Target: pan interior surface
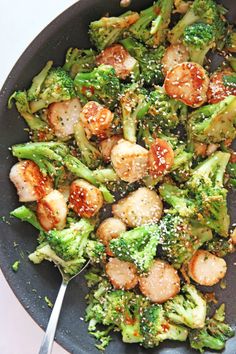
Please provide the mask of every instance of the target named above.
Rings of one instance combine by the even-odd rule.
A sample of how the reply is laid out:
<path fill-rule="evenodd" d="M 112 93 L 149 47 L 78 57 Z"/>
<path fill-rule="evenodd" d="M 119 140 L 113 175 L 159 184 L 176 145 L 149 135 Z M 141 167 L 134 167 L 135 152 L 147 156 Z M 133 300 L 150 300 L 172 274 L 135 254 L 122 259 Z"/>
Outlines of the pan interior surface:
<path fill-rule="evenodd" d="M 17 89 L 28 87 L 32 78 L 45 64 L 51 58 L 56 66 L 62 64 L 68 47 L 88 48 L 91 46 L 88 36 L 88 26 L 90 22 L 108 13 L 115 16 L 125 11 L 120 7 L 119 0 L 106 1 L 102 0 L 81 0 L 67 10 L 52 22 L 30 45 L 23 54 L 14 67 L 4 85 L 0 95 L 1 144 L 0 169 L 1 192 L 0 207 L 1 213 L 9 222 L 2 218 L 1 225 L 0 252 L 0 262 L 2 271 L 17 297 L 33 318 L 39 325 L 45 328 L 51 312 L 45 303 L 44 297 L 48 296 L 54 303 L 61 281 L 59 271 L 47 262 L 35 267 L 27 258 L 28 253 L 35 249 L 37 233 L 34 228 L 9 217 L 9 212 L 19 205 L 15 190 L 8 177 L 9 171 L 15 161 L 12 157 L 8 147 L 14 144 L 28 141 L 23 120 L 15 109 L 7 110 L 7 100 L 11 93 Z M 85 299 L 87 288 L 82 275 L 71 283 L 67 292 L 60 319 L 56 339 L 70 352 L 75 354 L 100 353 L 94 346 L 94 340 L 87 332 L 87 325 L 84 321 Z M 127 345 L 122 342 L 119 334 L 113 334 L 113 340 L 106 350 L 106 354 L 131 353 L 142 354 L 146 353 L 173 354 L 193 354 L 197 352 L 190 349 L 188 344 L 176 342 L 164 342 L 156 349 L 146 350 L 136 345 Z M 219 285 L 212 288 L 202 288 L 206 291 L 215 291 L 219 303 L 226 302 L 227 321 L 236 328 L 236 310 L 235 299 L 236 289 L 235 272 L 236 254 L 227 256 L 228 269 L 226 280 L 227 286 L 225 290 L 220 289 Z M 221 1 L 229 11 L 228 19 L 232 23 L 236 23 L 236 2 L 229 0 Z M 232 223 L 236 223 L 236 192 L 230 191 L 229 196 L 229 208 Z M 130 7 L 126 9 L 139 11 L 151 5 L 154 1 L 133 0 Z M 228 341 L 224 354 L 236 354 L 236 336 Z M 22 262 L 18 273 L 12 272 L 11 266 L 18 258 Z"/>

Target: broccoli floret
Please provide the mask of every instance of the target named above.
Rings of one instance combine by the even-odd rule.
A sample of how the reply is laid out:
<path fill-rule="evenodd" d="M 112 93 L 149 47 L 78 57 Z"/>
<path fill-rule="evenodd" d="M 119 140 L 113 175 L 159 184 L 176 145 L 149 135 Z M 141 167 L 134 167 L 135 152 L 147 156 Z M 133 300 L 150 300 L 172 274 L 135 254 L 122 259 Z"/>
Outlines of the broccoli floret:
<path fill-rule="evenodd" d="M 170 323 L 168 319 L 166 318 L 165 313 L 163 306 L 159 305 L 153 305 L 143 310 L 141 325 L 141 331 L 143 335 L 143 342 L 144 347 L 148 348 L 152 348 L 158 346 L 160 342 L 168 339 L 172 340 L 185 341 L 188 335 L 188 331 L 185 327 L 178 325 Z"/>
<path fill-rule="evenodd" d="M 129 30 L 134 37 L 139 40 L 143 42 L 147 45 L 153 47 L 157 46 L 165 40 L 169 23 L 170 21 L 171 13 L 173 5 L 173 0 L 157 0 L 152 6 L 140 12 L 140 18 L 131 26 Z"/>
<path fill-rule="evenodd" d="M 121 41 L 122 44 L 130 54 L 133 57 L 138 61 L 139 65 L 140 74 L 138 77 L 144 84 L 149 85 L 158 84 L 162 84 L 164 80 L 164 76 L 162 72 L 162 67 L 161 60 L 164 54 L 165 49 L 163 45 L 153 49 L 148 49 L 141 43 L 132 38 L 126 38 Z"/>
<path fill-rule="evenodd" d="M 89 258 L 92 263 L 99 263 L 105 259 L 106 257 L 105 246 L 100 242 L 96 240 L 88 240 L 86 246 L 85 251 L 85 255 Z"/>
<path fill-rule="evenodd" d="M 91 41 L 96 47 L 100 51 L 118 41 L 121 37 L 124 31 L 126 31 L 131 25 L 137 21 L 139 17 L 138 13 L 129 11 L 118 17 L 103 17 L 96 21 L 90 23 L 90 28 L 89 33 Z"/>
<path fill-rule="evenodd" d="M 69 48 L 66 54 L 65 63 L 63 67 L 63 69 L 69 72 L 69 73 L 73 80 L 77 73 L 82 72 L 91 72 L 94 68 L 96 65 L 96 53 L 94 50 L 90 49 L 83 50 L 76 48 Z"/>
<path fill-rule="evenodd" d="M 34 161 L 39 167 L 42 173 L 45 175 L 47 174 L 54 177 L 56 185 L 64 175 L 64 169 L 63 165 L 65 156 L 69 153 L 68 147 L 64 144 L 60 142 L 54 142 L 40 142 L 28 143 L 13 145 L 12 150 L 12 155 L 20 159 L 28 159 Z"/>
<path fill-rule="evenodd" d="M 222 9 L 218 6 L 214 0 L 195 0 L 191 6 L 186 13 L 180 20 L 172 29 L 169 33 L 168 40 L 173 44 L 177 43 L 182 36 L 186 27 L 191 25 L 197 22 L 200 22 L 208 24 L 212 26 L 214 30 L 214 35 L 217 42 L 217 47 L 222 47 L 222 45 L 225 34 L 226 29 L 225 22 L 222 18 Z"/>
<path fill-rule="evenodd" d="M 21 116 L 24 118 L 27 124 L 33 133 L 36 137 L 40 137 L 41 134 L 43 134 L 45 140 L 47 136 L 51 137 L 50 136 L 49 128 L 45 121 L 40 118 L 40 116 L 33 114 L 30 108 L 26 91 L 15 91 L 10 97 L 8 101 L 8 108 L 11 109 L 13 105 L 13 100 L 15 100 L 16 107 Z"/>
<path fill-rule="evenodd" d="M 45 260 L 52 262 L 59 267 L 61 271 L 66 276 L 64 277 L 69 277 L 74 275 L 78 273 L 82 268 L 84 264 L 86 261 L 86 259 L 82 257 L 78 257 L 74 259 L 66 261 L 57 255 L 56 253 L 50 246 L 47 242 L 42 242 L 36 249 L 36 250 L 29 255 L 29 259 L 35 264 L 38 264 Z"/>
<path fill-rule="evenodd" d="M 214 47 L 215 41 L 214 30 L 213 26 L 205 23 L 194 23 L 194 24 L 186 27 L 183 34 L 183 44 L 187 47 L 190 57 L 191 61 L 203 65 L 205 57 L 209 50 Z"/>
<path fill-rule="evenodd" d="M 227 50 L 230 52 L 235 53 L 236 51 L 236 31 L 232 31 L 228 34 L 225 47 L 226 51 Z"/>
<path fill-rule="evenodd" d="M 97 148 L 88 140 L 86 136 L 85 131 L 81 122 L 79 122 L 74 125 L 74 133 L 75 139 L 80 151 L 81 157 L 81 161 L 86 164 L 89 168 L 95 168 L 100 164 L 101 160 L 101 154 Z"/>
<path fill-rule="evenodd" d="M 188 188 L 196 200 L 199 212 L 198 217 L 203 223 L 214 230 L 220 235 L 224 237 L 228 237 L 229 217 L 227 210 L 227 191 L 223 186 L 223 179 L 230 156 L 230 154 L 224 152 L 218 151 L 213 154 L 207 159 L 201 163 L 194 169 L 190 178 L 187 183 Z"/>
<path fill-rule="evenodd" d="M 29 223 L 34 226 L 37 230 L 42 231 L 43 231 L 43 229 L 38 221 L 38 220 L 34 212 L 25 206 L 20 206 L 11 212 L 10 215 L 15 217 L 21 220 L 21 221 L 25 221 Z"/>
<path fill-rule="evenodd" d="M 235 73 L 236 71 L 236 58 L 232 56 L 230 57 L 228 57 L 227 60 L 234 71 Z"/>
<path fill-rule="evenodd" d="M 28 98 L 30 102 L 29 104 L 31 112 L 34 113 L 44 108 L 47 108 L 51 103 L 63 101 L 72 99 L 75 95 L 74 84 L 72 79 L 66 71 L 60 67 L 55 68 L 51 68 L 48 72 L 46 77 L 40 86 L 40 89 Z"/>
<path fill-rule="evenodd" d="M 157 246 L 159 242 L 160 236 L 159 232 L 158 225 L 144 225 L 135 228 L 129 231 L 122 233 L 119 238 L 111 240 L 109 245 L 111 250 L 115 255 L 117 257 L 122 260 L 132 262 L 136 265 L 139 272 L 147 272 L 151 266 L 157 250 Z"/>
<path fill-rule="evenodd" d="M 200 108 L 191 113 L 189 119 L 187 128 L 190 140 L 194 140 L 199 142 L 210 143 L 218 143 L 223 141 L 227 139 L 234 139 L 236 136 L 236 130 L 235 128 L 236 124 L 235 120 L 236 110 L 236 97 L 232 95 L 227 97 L 222 101 L 215 104 L 207 105 Z"/>
<path fill-rule="evenodd" d="M 228 253 L 232 253 L 234 249 L 233 250 L 233 246 L 229 239 L 223 238 L 216 235 L 215 235 L 212 240 L 209 241 L 204 245 L 206 250 L 219 257 L 225 257 Z"/>
<path fill-rule="evenodd" d="M 233 73 L 229 75 L 224 75 L 223 78 L 223 82 L 224 86 L 225 86 L 231 89 L 234 88 L 236 88 L 236 73 Z"/>
<path fill-rule="evenodd" d="M 164 257 L 178 270 L 181 266 L 181 265 L 188 262 L 192 257 L 196 250 L 200 248 L 204 243 L 212 239 L 212 233 L 210 229 L 201 225 L 197 222 L 184 219 L 177 215 L 168 214 L 163 217 L 159 224 L 159 230 L 161 237 L 160 244 L 161 244 Z"/>
<path fill-rule="evenodd" d="M 100 175 L 99 170 L 93 171 L 92 171 L 84 164 L 78 159 L 75 157 L 71 155 L 67 155 L 64 160 L 65 165 L 69 171 L 76 175 L 76 176 L 86 180 L 92 184 L 100 189 L 106 202 L 111 203 L 115 200 L 113 196 L 109 191 L 105 185 L 100 182 L 100 180 L 104 179 L 104 170 L 101 170 L 101 174 Z M 113 172 L 110 175 L 113 181 L 114 176 Z M 110 174 L 106 174 L 106 178 L 108 179 L 109 175 Z"/>
<path fill-rule="evenodd" d="M 14 272 L 18 272 L 20 264 L 20 261 L 18 260 L 16 261 L 12 264 L 12 269 Z"/>
<path fill-rule="evenodd" d="M 49 72 L 52 67 L 53 63 L 53 61 L 48 61 L 45 66 L 38 75 L 37 75 L 33 78 L 31 86 L 27 91 L 27 97 L 28 101 L 37 100 L 38 96 L 39 97 L 42 86 Z"/>
<path fill-rule="evenodd" d="M 59 257 L 66 261 L 69 261 L 74 259 L 83 257 L 86 247 L 90 233 L 94 230 L 94 225 L 89 220 L 85 219 L 81 219 L 80 221 L 70 225 L 70 227 L 66 229 L 60 230 L 51 230 L 45 233 L 45 238 L 48 243 L 52 249 Z"/>
<path fill-rule="evenodd" d="M 180 119 L 183 120 L 183 117 L 186 113 L 186 106 L 182 103 L 178 101 L 171 98 L 167 95 L 162 87 L 156 87 L 155 90 L 150 93 L 150 106 L 148 112 L 155 121 L 158 127 L 165 129 L 172 129 L 176 127 L 180 123 Z"/>
<path fill-rule="evenodd" d="M 208 348 L 214 350 L 221 350 L 225 348 L 225 343 L 229 338 L 233 337 L 235 332 L 229 325 L 225 323 L 225 306 L 223 303 L 216 311 L 213 317 L 207 320 L 205 325 L 203 329 L 195 330 L 191 331 L 189 335 L 190 344 L 192 348 L 198 350 L 202 353 L 204 352 L 204 348 Z"/>
<path fill-rule="evenodd" d="M 121 97 L 120 102 L 122 113 L 122 118 L 123 134 L 125 139 L 133 143 L 137 142 L 136 141 L 136 131 L 137 125 L 139 120 L 143 118 L 146 113 L 147 113 L 149 105 L 146 98 L 146 92 L 144 89 L 140 89 L 137 84 L 133 84 L 126 89 Z"/>
<path fill-rule="evenodd" d="M 144 308 L 148 305 L 148 301 L 142 296 L 129 291 L 117 290 L 111 290 L 107 284 L 107 283 L 102 282 L 94 292 L 89 296 L 89 304 L 86 310 L 86 320 L 89 321 L 89 332 L 96 332 L 96 324 L 113 325 L 117 330 L 121 331 L 123 343 L 135 343 L 142 342 L 143 338 L 140 326 L 141 326 L 142 314 Z"/>
<path fill-rule="evenodd" d="M 206 305 L 206 301 L 201 294 L 192 284 L 187 284 L 182 287 L 182 294 L 177 295 L 172 299 L 167 301 L 164 305 L 165 312 L 167 317 L 173 322 L 178 324 L 182 324 L 194 329 L 197 328 L 203 328 L 205 324 L 207 306 Z"/>
<path fill-rule="evenodd" d="M 111 108 L 114 106 L 117 101 L 120 90 L 120 84 L 119 80 L 116 75 L 113 67 L 108 65 L 100 65 L 91 72 L 87 73 L 78 73 L 74 80 L 75 87 L 78 94 L 81 99 L 84 103 L 92 100 L 100 102 Z"/>

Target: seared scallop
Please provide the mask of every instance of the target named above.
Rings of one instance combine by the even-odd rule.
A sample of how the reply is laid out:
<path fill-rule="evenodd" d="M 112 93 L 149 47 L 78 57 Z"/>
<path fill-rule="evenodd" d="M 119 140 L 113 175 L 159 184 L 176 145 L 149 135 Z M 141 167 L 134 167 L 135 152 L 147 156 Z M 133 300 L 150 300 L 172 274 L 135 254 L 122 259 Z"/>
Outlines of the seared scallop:
<path fill-rule="evenodd" d="M 65 227 L 66 223 L 67 211 L 67 205 L 65 200 L 62 194 L 58 190 L 54 190 L 40 200 L 37 205 L 37 217 L 42 227 L 47 231 L 54 229 L 61 230 Z"/>
<path fill-rule="evenodd" d="M 97 102 L 93 101 L 89 101 L 83 108 L 80 115 L 80 120 L 85 130 L 86 134 L 89 140 L 92 136 L 96 136 L 100 138 L 104 138 L 108 135 L 114 115 L 113 114 L 108 108 L 104 107 Z"/>
<path fill-rule="evenodd" d="M 111 256 L 113 255 L 109 247 L 109 244 L 112 239 L 119 237 L 120 234 L 126 231 L 126 225 L 119 219 L 114 217 L 110 217 L 110 218 L 105 219 L 99 226 L 96 232 L 97 237 L 99 238 L 102 243 L 106 246 L 106 253 Z"/>
<path fill-rule="evenodd" d="M 132 57 L 124 47 L 120 44 L 115 44 L 103 50 L 96 58 L 96 63 L 97 65 L 101 65 L 103 64 L 112 66 L 115 70 L 117 76 L 122 79 L 126 79 L 131 73 L 134 69 L 137 64 L 137 63 L 136 59 Z"/>
<path fill-rule="evenodd" d="M 184 62 L 187 62 L 189 58 L 189 54 L 186 48 L 183 44 L 173 44 L 166 48 L 164 55 L 162 59 L 163 71 L 166 76 L 167 72 L 174 68 L 177 64 L 180 64 Z"/>
<path fill-rule="evenodd" d="M 153 264 L 147 275 L 140 276 L 139 280 L 139 284 L 141 292 L 153 302 L 156 303 L 163 303 L 169 299 L 172 298 L 179 293 L 180 289 L 180 279 L 176 270 L 169 264 L 160 259 L 156 259 Z"/>
<path fill-rule="evenodd" d="M 211 75 L 210 80 L 210 82 L 207 93 L 208 103 L 212 104 L 217 103 L 225 99 L 227 96 L 232 95 L 236 95 L 236 87 L 235 87 L 224 85 L 224 76 L 231 75 L 232 75 L 232 71 L 230 69 L 226 69 L 224 70 L 215 72 L 215 73 Z"/>
<path fill-rule="evenodd" d="M 101 192 L 99 189 L 88 182 L 82 179 L 78 179 L 72 182 L 70 189 L 69 206 L 76 213 L 81 217 L 91 218 L 100 210 L 103 205 L 103 197 Z"/>
<path fill-rule="evenodd" d="M 16 187 L 20 202 L 29 202 L 36 201 L 42 198 L 49 193 L 52 189 L 52 182 L 51 178 L 43 175 L 40 170 L 37 164 L 30 160 L 25 160 L 17 163 L 12 167 L 9 176 L 10 179 Z"/>
<path fill-rule="evenodd" d="M 112 206 L 112 212 L 115 217 L 119 218 L 130 227 L 136 227 L 145 224 L 158 222 L 162 215 L 163 207 L 162 201 L 157 193 L 145 187 L 140 187 L 135 191 L 131 193 L 126 197 L 120 200 Z"/>
<path fill-rule="evenodd" d="M 190 261 L 188 265 L 188 273 L 191 278 L 196 282 L 201 285 L 212 286 L 219 282 L 225 275 L 227 270 L 227 266 L 224 259 L 216 256 L 207 251 L 203 250 L 198 250 L 193 256 Z"/>
<path fill-rule="evenodd" d="M 123 180 L 127 182 L 131 183 L 143 178 L 147 174 L 148 156 L 148 150 L 137 144 L 135 144 L 121 138 L 113 148 L 111 152 L 111 161 L 116 172 L 119 177 Z"/>
<path fill-rule="evenodd" d="M 101 141 L 99 144 L 99 148 L 100 150 L 104 161 L 108 163 L 111 161 L 111 152 L 113 148 L 118 142 L 118 141 L 122 139 L 122 136 L 120 135 L 114 135 L 110 137 Z"/>
<path fill-rule="evenodd" d="M 54 133 L 59 139 L 68 139 L 72 135 L 74 130 L 74 126 L 79 119 L 80 113 L 82 108 L 80 102 L 77 98 L 75 98 L 70 100 L 61 102 L 53 103 L 49 105 L 48 110 L 48 122 Z"/>
<path fill-rule="evenodd" d="M 149 173 L 155 178 L 156 178 L 163 175 L 170 170 L 174 162 L 174 153 L 172 148 L 168 142 L 162 139 L 156 138 L 154 142 L 151 144 L 150 149 L 148 155 L 148 165 Z"/>
<path fill-rule="evenodd" d="M 174 68 L 167 73 L 164 84 L 164 88 L 167 94 L 171 97 L 178 100 L 191 107 L 196 108 L 204 104 L 207 100 L 207 92 L 209 84 L 209 79 L 206 72 L 202 66 L 196 63 L 190 62 L 185 62 L 175 66 Z"/>
<path fill-rule="evenodd" d="M 110 258 L 107 264 L 106 265 L 106 273 L 108 277 L 114 288 L 119 289 L 123 289 L 128 290 L 133 288 L 137 285 L 138 281 L 138 276 L 137 274 L 135 265 L 129 262 L 122 261 L 117 258 Z"/>

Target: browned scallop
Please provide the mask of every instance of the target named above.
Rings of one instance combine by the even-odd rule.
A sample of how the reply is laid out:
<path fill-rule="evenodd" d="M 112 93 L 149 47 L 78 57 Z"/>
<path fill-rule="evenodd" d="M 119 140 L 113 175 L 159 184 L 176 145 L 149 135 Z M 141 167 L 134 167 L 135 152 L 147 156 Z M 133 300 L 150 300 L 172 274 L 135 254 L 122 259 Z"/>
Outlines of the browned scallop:
<path fill-rule="evenodd" d="M 130 142 L 121 138 L 113 148 L 111 152 L 111 161 L 116 172 L 119 177 L 123 180 L 127 182 L 131 183 L 143 178 L 147 174 L 148 162 L 148 150 L 137 144 Z"/>
<path fill-rule="evenodd" d="M 166 48 L 164 55 L 162 59 L 163 71 L 165 75 L 166 75 L 168 71 L 169 71 L 173 68 L 178 64 L 185 62 L 187 62 L 189 58 L 189 54 L 186 48 L 183 44 L 173 44 Z"/>
<path fill-rule="evenodd" d="M 158 194 L 154 191 L 152 191 L 145 187 L 140 187 L 135 191 L 131 193 L 126 197 L 120 200 L 112 206 L 112 212 L 115 217 L 119 218 L 130 227 L 136 227 L 145 224 L 158 222 L 162 215 L 163 205 L 161 200 Z"/>
<path fill-rule="evenodd" d="M 48 176 L 44 176 L 41 172 L 37 164 L 30 160 L 25 160 L 17 163 L 12 167 L 9 176 L 10 179 L 16 187 L 19 198 L 19 201 L 24 202 L 29 202 L 36 201 L 42 198 L 50 192 L 52 191 L 52 180 Z"/>
<path fill-rule="evenodd" d="M 198 250 L 191 259 L 188 265 L 188 273 L 191 278 L 196 282 L 201 285 L 212 286 L 219 282 L 225 275 L 227 270 L 227 266 L 225 260 L 210 253 L 210 252 L 203 250 Z"/>
<path fill-rule="evenodd" d="M 164 174 L 170 170 L 174 162 L 174 153 L 172 148 L 169 143 L 165 140 L 158 138 L 156 138 L 154 142 L 151 144 L 148 156 L 148 165 L 149 173 L 150 173 L 152 177 L 157 178 L 164 175 Z"/>
<path fill-rule="evenodd" d="M 99 144 L 99 148 L 100 150 L 104 161 L 108 163 L 111 161 L 111 152 L 113 148 L 118 142 L 118 141 L 122 139 L 122 136 L 120 135 L 114 135 L 110 137 L 101 141 Z"/>
<path fill-rule="evenodd" d="M 106 138 L 109 132 L 114 115 L 113 114 L 108 108 L 104 107 L 98 103 L 94 101 L 89 101 L 83 108 L 80 115 L 80 120 L 85 130 L 86 134 L 89 140 L 92 136 L 96 136 L 100 138 Z"/>
<path fill-rule="evenodd" d="M 74 130 L 74 126 L 78 120 L 80 115 L 81 110 L 81 106 L 80 101 L 76 98 L 70 100 L 61 102 L 53 103 L 48 107 L 48 116 L 47 114 L 49 124 L 53 131 L 56 136 L 60 139 L 68 139 L 72 135 Z"/>
<path fill-rule="evenodd" d="M 176 270 L 169 264 L 160 259 L 156 259 L 153 264 L 147 275 L 140 276 L 139 280 L 139 284 L 141 292 L 153 302 L 156 303 L 162 303 L 173 297 L 180 292 L 180 279 Z"/>
<path fill-rule="evenodd" d="M 70 188 L 69 207 L 76 213 L 81 217 L 91 218 L 100 210 L 103 204 L 103 197 L 101 191 L 96 187 L 86 181 L 82 179 L 77 179 L 72 183 Z"/>
<path fill-rule="evenodd" d="M 40 200 L 37 205 L 37 217 L 42 227 L 47 231 L 54 229 L 61 230 L 65 227 L 66 223 L 67 211 L 67 205 L 65 200 L 62 194 L 58 190 L 54 190 Z"/>
<path fill-rule="evenodd" d="M 109 244 L 112 239 L 119 237 L 120 234 L 126 231 L 126 225 L 119 219 L 114 217 L 110 217 L 110 218 L 105 219 L 99 226 L 96 232 L 97 237 L 99 238 L 102 243 L 106 246 L 106 252 L 109 256 L 113 256 L 113 254 L 109 247 Z"/>
<path fill-rule="evenodd" d="M 236 95 L 236 87 L 225 86 L 223 81 L 223 77 L 226 75 L 231 75 L 232 71 L 230 69 L 227 69 L 213 73 L 210 78 L 210 82 L 207 93 L 208 103 L 212 104 L 217 103 L 225 99 L 227 96 L 232 95 Z"/>
<path fill-rule="evenodd" d="M 96 63 L 97 65 L 101 65 L 103 64 L 112 66 L 115 70 L 117 76 L 122 79 L 126 79 L 130 74 L 133 70 L 137 63 L 136 59 L 132 57 L 124 47 L 120 44 L 115 44 L 103 50 L 96 58 Z"/>
<path fill-rule="evenodd" d="M 164 86 L 166 93 L 173 98 L 178 100 L 191 107 L 195 108 L 200 106 L 207 101 L 207 92 L 209 84 L 209 79 L 206 72 L 202 66 L 196 63 L 190 62 L 185 62 L 175 66 L 172 70 L 168 71 L 165 79 Z"/>
<path fill-rule="evenodd" d="M 137 274 L 135 265 L 129 262 L 122 261 L 117 258 L 110 258 L 107 264 L 106 265 L 106 273 L 108 277 L 114 288 L 119 289 L 123 289 L 128 290 L 133 288 L 137 285 L 138 281 L 138 276 Z"/>

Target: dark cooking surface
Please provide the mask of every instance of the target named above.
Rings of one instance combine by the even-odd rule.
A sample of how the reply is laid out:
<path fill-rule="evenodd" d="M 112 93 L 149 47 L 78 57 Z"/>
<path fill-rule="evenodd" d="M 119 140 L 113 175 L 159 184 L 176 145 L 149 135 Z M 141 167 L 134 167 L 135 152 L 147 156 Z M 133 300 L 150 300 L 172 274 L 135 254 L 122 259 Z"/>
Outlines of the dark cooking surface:
<path fill-rule="evenodd" d="M 8 217 L 9 211 L 13 210 L 18 204 L 17 196 L 14 188 L 8 179 L 8 174 L 11 166 L 15 161 L 9 152 L 8 147 L 16 143 L 27 141 L 27 135 L 23 130 L 24 126 L 23 119 L 19 117 L 15 110 L 8 111 L 6 107 L 8 97 L 12 91 L 29 86 L 31 79 L 44 65 L 48 59 L 53 59 L 55 65 L 62 64 L 67 47 L 73 46 L 82 48 L 90 46 L 87 33 L 90 21 L 98 18 L 108 12 L 113 15 L 117 15 L 124 11 L 119 6 L 119 0 L 81 0 L 62 14 L 43 31 L 26 50 L 17 63 L 10 74 L 0 94 L 0 121 L 1 131 L 0 180 L 1 184 L 0 215 Z M 3 272 L 13 290 L 23 305 L 39 325 L 45 328 L 51 311 L 44 302 L 44 296 L 48 296 L 54 302 L 60 283 L 60 276 L 58 271 L 48 262 L 35 266 L 27 260 L 27 253 L 35 248 L 37 232 L 30 225 L 11 219 L 9 224 L 1 221 L 0 254 L 0 264 Z M 87 332 L 87 325 L 81 319 L 84 315 L 85 303 L 84 298 L 87 291 L 84 280 L 80 277 L 74 280 L 69 286 L 63 307 L 56 338 L 69 352 L 76 354 L 95 354 L 100 352 L 94 347 L 94 340 Z M 156 349 L 145 350 L 136 345 L 126 345 L 121 342 L 119 334 L 116 334 L 105 354 L 158 354 L 189 354 L 197 352 L 189 349 L 189 345 L 176 342 L 165 342 Z M 214 287 L 220 301 L 226 301 L 227 307 L 227 320 L 236 327 L 236 264 L 236 254 L 228 257 L 227 289 L 221 290 L 218 286 Z M 229 20 L 236 23 L 236 2 L 232 0 L 222 1 L 229 10 Z M 236 193 L 230 193 L 229 202 L 232 222 L 236 222 Z M 139 10 L 152 4 L 153 0 L 133 0 L 131 9 Z M 227 342 L 224 354 L 236 354 L 236 337 Z M 11 264 L 19 258 L 21 263 L 18 273 L 11 272 Z M 20 246 L 13 247 L 14 242 Z M 207 288 L 208 292 L 214 288 Z"/>

